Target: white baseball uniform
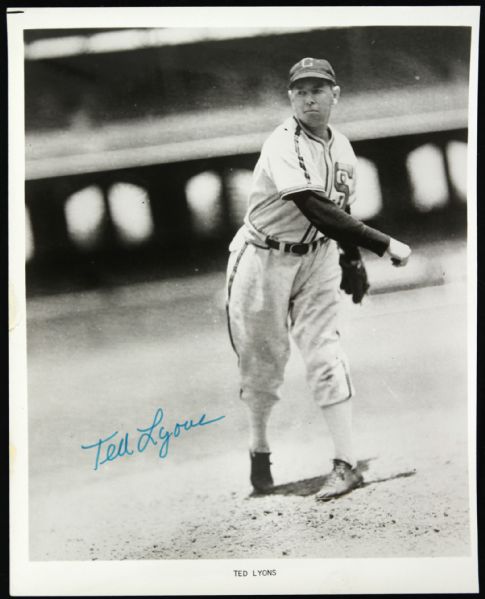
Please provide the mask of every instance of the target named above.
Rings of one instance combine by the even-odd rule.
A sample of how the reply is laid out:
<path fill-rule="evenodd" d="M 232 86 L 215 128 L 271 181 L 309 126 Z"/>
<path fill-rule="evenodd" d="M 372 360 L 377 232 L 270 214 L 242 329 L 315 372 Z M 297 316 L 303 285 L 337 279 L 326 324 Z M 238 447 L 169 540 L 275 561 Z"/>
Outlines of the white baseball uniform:
<path fill-rule="evenodd" d="M 230 244 L 230 255 L 227 274 L 227 313 L 230 338 L 239 361 L 241 398 L 250 403 L 272 403 L 277 400 L 289 354 L 289 332 L 301 351 L 306 365 L 308 381 L 317 404 L 323 407 L 346 400 L 354 393 L 345 356 L 341 348 L 338 327 L 338 309 L 341 293 L 339 288 L 341 276 L 337 243 L 319 232 L 288 197 L 292 193 L 310 189 L 344 208 L 355 200 L 356 158 L 348 139 L 334 128 L 329 126 L 330 137 L 328 142 L 312 135 L 294 117 L 290 117 L 271 134 L 264 144 L 254 172 L 247 213 L 243 225 Z M 284 243 L 311 244 L 304 255 L 284 250 Z M 280 249 L 268 246 L 273 241 L 280 242 Z"/>

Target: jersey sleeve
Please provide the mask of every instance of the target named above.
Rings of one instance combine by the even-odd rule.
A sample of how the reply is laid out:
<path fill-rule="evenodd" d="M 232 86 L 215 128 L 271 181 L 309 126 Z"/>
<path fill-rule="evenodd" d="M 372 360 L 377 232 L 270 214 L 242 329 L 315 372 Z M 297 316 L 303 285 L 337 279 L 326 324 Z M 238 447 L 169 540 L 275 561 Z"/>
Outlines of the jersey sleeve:
<path fill-rule="evenodd" d="M 285 130 L 274 136 L 267 141 L 262 151 L 263 164 L 267 174 L 271 179 L 281 199 L 290 199 L 285 196 L 301 191 L 310 190 L 325 194 L 325 183 L 315 161 L 315 158 L 308 144 L 297 128 L 294 132 L 290 130 Z"/>

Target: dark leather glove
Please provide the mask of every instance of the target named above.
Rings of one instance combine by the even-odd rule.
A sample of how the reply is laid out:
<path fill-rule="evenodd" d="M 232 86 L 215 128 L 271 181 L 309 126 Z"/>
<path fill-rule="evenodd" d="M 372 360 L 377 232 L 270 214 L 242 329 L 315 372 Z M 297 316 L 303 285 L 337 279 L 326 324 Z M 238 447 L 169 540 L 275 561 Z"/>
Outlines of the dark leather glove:
<path fill-rule="evenodd" d="M 370 287 L 368 280 L 367 273 L 363 262 L 360 256 L 357 259 L 354 254 L 351 259 L 346 253 L 341 253 L 339 261 L 342 271 L 342 277 L 340 287 L 345 293 L 352 296 L 353 303 L 360 304 Z"/>

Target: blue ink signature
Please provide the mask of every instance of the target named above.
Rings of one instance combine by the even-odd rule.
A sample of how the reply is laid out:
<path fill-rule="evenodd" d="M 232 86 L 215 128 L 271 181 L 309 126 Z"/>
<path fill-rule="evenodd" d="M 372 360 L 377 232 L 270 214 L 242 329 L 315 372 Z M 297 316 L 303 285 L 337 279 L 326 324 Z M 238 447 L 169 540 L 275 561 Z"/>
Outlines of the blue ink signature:
<path fill-rule="evenodd" d="M 221 416 L 211 420 L 206 420 L 206 414 L 203 414 L 195 423 L 192 419 L 186 420 L 182 423 L 176 423 L 172 430 L 168 430 L 164 426 L 160 426 L 164 416 L 163 408 L 158 408 L 151 424 L 146 428 L 136 428 L 140 434 L 135 446 L 137 452 L 142 453 L 149 447 L 159 447 L 158 454 L 161 459 L 165 459 L 167 457 L 172 437 L 177 438 L 183 431 L 187 432 L 194 428 L 208 425 L 219 421 L 226 416 Z M 108 443 L 120 433 L 116 431 L 107 437 L 101 438 L 95 443 L 88 445 L 80 445 L 83 450 L 96 449 L 94 470 L 107 463 L 126 456 L 132 456 L 135 452 L 130 446 L 130 438 L 129 433 L 123 433 L 125 434 L 111 443 Z"/>

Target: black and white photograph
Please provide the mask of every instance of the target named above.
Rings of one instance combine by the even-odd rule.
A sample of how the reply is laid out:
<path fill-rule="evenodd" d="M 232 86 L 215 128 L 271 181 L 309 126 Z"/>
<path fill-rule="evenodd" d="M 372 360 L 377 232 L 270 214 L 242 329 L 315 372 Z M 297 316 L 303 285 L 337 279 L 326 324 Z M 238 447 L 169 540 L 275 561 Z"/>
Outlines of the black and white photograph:
<path fill-rule="evenodd" d="M 7 14 L 9 62 L 9 291 L 10 363 L 11 593 L 16 594 L 110 595 L 420 593 L 477 592 L 476 467 L 476 134 L 479 7 L 434 7 L 42 8 L 10 9 Z"/>

